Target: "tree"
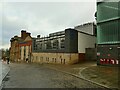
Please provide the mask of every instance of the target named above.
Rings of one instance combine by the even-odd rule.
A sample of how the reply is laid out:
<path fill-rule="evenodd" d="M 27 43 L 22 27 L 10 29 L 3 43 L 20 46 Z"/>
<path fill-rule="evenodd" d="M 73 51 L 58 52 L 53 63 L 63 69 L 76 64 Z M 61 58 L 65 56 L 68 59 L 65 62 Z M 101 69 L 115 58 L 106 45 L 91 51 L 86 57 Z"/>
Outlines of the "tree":
<path fill-rule="evenodd" d="M 6 49 L 5 52 L 5 56 L 7 57 L 11 56 L 10 55 L 9 49 Z"/>
<path fill-rule="evenodd" d="M 10 52 L 9 54 L 9 49 L 4 50 L 6 49 L 0 49 L 0 59 L 6 60 L 5 59 L 6 57 L 10 57 L 9 56 Z"/>

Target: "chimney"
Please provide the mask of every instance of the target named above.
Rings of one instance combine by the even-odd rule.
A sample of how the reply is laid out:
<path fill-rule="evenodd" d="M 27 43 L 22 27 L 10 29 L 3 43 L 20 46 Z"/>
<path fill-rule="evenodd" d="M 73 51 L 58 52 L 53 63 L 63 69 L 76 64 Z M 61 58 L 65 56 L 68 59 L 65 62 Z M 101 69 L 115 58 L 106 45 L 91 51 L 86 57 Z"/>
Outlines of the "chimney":
<path fill-rule="evenodd" d="M 31 36 L 31 33 L 28 33 L 27 31 L 26 36 L 26 37 L 29 36 Z"/>
<path fill-rule="evenodd" d="M 37 38 L 40 38 L 40 35 L 37 35 Z"/>
<path fill-rule="evenodd" d="M 26 31 L 22 30 L 21 33 L 21 38 L 24 39 L 26 38 Z"/>
<path fill-rule="evenodd" d="M 17 34 L 15 37 L 14 35 L 14 38 L 18 38 Z"/>

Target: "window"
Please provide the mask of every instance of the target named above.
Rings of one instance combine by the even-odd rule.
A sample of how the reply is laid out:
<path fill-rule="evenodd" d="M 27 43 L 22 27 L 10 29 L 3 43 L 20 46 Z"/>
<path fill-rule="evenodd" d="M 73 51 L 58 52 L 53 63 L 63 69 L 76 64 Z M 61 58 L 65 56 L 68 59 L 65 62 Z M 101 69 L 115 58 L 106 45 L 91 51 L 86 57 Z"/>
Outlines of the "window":
<path fill-rule="evenodd" d="M 54 49 L 58 49 L 59 47 L 59 41 L 57 39 L 53 41 L 53 47 Z"/>
<path fill-rule="evenodd" d="M 54 58 L 52 58 L 52 62 L 54 62 Z"/>
<path fill-rule="evenodd" d="M 55 59 L 55 64 L 56 62 L 56 57 Z"/>
<path fill-rule="evenodd" d="M 61 39 L 61 48 L 65 48 L 65 39 Z"/>
<path fill-rule="evenodd" d="M 51 43 L 51 41 L 49 39 L 46 43 L 46 47 L 47 49 L 51 49 L 52 48 Z"/>

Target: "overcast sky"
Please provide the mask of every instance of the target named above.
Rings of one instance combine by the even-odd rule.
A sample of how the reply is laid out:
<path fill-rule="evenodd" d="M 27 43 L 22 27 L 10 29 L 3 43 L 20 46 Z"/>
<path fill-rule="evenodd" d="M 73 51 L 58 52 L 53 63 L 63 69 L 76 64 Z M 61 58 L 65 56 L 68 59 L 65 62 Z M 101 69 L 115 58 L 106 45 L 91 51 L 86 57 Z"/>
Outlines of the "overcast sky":
<path fill-rule="evenodd" d="M 64 29 L 68 28 L 72 28 L 75 26 L 89 22 L 91 22 L 95 21 L 94 14 L 96 11 L 96 4 L 95 0 L 92 0 L 92 2 L 87 2 L 89 1 L 85 0 L 85 2 L 63 2 L 24 2 L 7 2 L 7 0 L 3 3 L 0 5 L 0 9 L 2 4 L 2 9 L 0 10 L 0 14 L 2 14 L 2 21 L 0 21 L 0 27 L 2 31 L 2 46 L 0 46 L 0 48 L 9 48 L 10 44 L 10 38 L 16 35 L 20 36 L 20 33 L 21 29 L 27 29 L 25 30 L 31 33 L 31 36 L 36 37 L 39 33 L 41 36 L 45 36 L 49 34 L 54 32 L 66 30 Z M 1 43 L 1 39 L 0 41 Z"/>

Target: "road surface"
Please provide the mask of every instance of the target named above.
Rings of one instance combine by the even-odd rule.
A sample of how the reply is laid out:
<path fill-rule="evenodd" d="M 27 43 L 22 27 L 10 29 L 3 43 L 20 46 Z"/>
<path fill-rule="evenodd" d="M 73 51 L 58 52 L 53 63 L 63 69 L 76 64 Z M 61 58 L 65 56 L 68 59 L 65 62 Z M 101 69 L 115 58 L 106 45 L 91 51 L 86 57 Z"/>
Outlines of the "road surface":
<path fill-rule="evenodd" d="M 31 64 L 15 63 L 11 63 L 10 65 L 10 69 L 11 68 L 3 87 L 4 88 L 102 88 L 102 87 L 97 85 L 83 80 L 67 74 L 54 70 L 44 66 L 44 65 Z"/>

